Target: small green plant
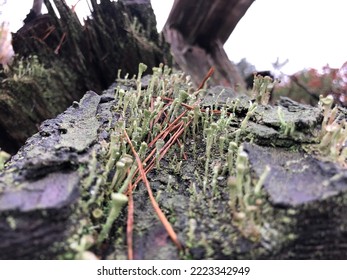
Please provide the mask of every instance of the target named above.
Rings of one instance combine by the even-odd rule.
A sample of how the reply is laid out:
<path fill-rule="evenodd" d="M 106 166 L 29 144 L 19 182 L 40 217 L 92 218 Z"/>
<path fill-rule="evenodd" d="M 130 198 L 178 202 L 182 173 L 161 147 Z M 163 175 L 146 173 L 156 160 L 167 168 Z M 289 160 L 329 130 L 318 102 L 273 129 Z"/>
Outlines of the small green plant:
<path fill-rule="evenodd" d="M 165 143 L 166 142 L 162 139 L 158 139 L 158 141 L 156 143 L 156 168 L 159 169 L 160 167 L 159 163 L 160 161 L 160 152 L 163 147 Z"/>
<path fill-rule="evenodd" d="M 247 112 L 246 115 L 242 121 L 241 120 L 240 128 L 239 128 L 234 132 L 235 136 L 235 142 L 238 143 L 240 142 L 240 137 L 241 135 L 245 130 L 250 119 L 255 113 L 257 109 L 258 105 L 256 103 L 252 103 L 250 100 L 250 104 Z"/>
<path fill-rule="evenodd" d="M 236 175 L 229 175 L 227 182 L 227 187 L 229 188 L 230 196 L 229 204 L 233 214 L 233 223 L 240 231 L 244 236 L 254 241 L 258 241 L 261 236 L 261 228 L 262 224 L 260 212 L 261 211 L 262 197 L 261 188 L 265 181 L 271 170 L 269 166 L 266 166 L 263 173 L 255 185 L 252 184 L 248 161 L 248 155 L 244 151 L 242 145 L 238 149 L 238 153 L 236 161 L 235 171 Z"/>
<path fill-rule="evenodd" d="M 111 196 L 110 210 L 106 221 L 102 228 L 102 229 L 98 237 L 98 243 L 101 243 L 108 235 L 110 231 L 111 227 L 114 222 L 118 217 L 124 205 L 128 202 L 128 198 L 126 195 L 119 193 L 113 193 Z"/>
<path fill-rule="evenodd" d="M 267 76 L 263 77 L 262 75 L 257 75 L 255 72 L 254 76 L 252 92 L 254 98 L 256 103 L 259 104 L 263 105 L 267 105 L 270 99 L 270 95 L 271 91 L 275 85 L 276 84 L 271 77 Z"/>
<path fill-rule="evenodd" d="M 5 73 L 7 77 L 2 82 L 4 83 L 14 81 L 12 82 L 33 83 L 36 78 L 42 78 L 44 77 L 49 78 L 49 71 L 45 69 L 44 65 L 40 63 L 38 58 L 35 54 L 26 58 L 20 58 L 19 60 L 17 57 L 12 66 Z"/>
<path fill-rule="evenodd" d="M 318 136 L 319 143 L 317 147 L 319 154 L 325 158 L 339 163 L 341 166 L 346 167 L 347 153 L 347 147 L 345 146 L 347 139 L 347 124 L 345 120 L 338 115 L 338 109 L 336 105 L 333 109 L 332 107 L 333 103 L 333 97 L 329 96 L 325 97 L 321 96 L 319 104 L 323 111 L 323 119 L 320 132 Z"/>
<path fill-rule="evenodd" d="M 76 253 L 74 258 L 77 260 L 96 260 L 98 259 L 95 254 L 88 250 L 95 244 L 95 242 L 94 238 L 90 235 L 84 235 L 77 241 L 73 242 L 70 246 Z"/>
<path fill-rule="evenodd" d="M 242 121 L 240 126 L 240 130 L 243 131 L 246 127 L 249 120 L 254 114 L 257 108 L 257 104 L 255 103 L 250 103 L 250 107 L 249 105 L 248 111 L 245 117 Z"/>
<path fill-rule="evenodd" d="M 208 182 L 209 174 L 209 166 L 211 154 L 212 146 L 214 142 L 216 134 L 218 129 L 218 125 L 216 123 L 212 123 L 209 128 L 206 128 L 206 157 L 205 168 L 204 185 L 204 189 L 205 191 Z"/>
<path fill-rule="evenodd" d="M 4 170 L 5 163 L 10 159 L 11 155 L 4 151 L 0 151 L 0 172 L 3 168 Z"/>
<path fill-rule="evenodd" d="M 295 123 L 290 123 L 285 121 L 284 115 L 281 107 L 279 105 L 277 111 L 278 117 L 280 121 L 280 128 L 282 133 L 286 136 L 291 136 L 294 134 L 295 130 Z"/>
<path fill-rule="evenodd" d="M 113 190 L 117 191 L 125 179 L 127 175 L 129 170 L 133 163 L 133 157 L 127 154 L 123 154 L 121 158 L 116 164 L 116 171 L 113 177 L 110 187 Z"/>

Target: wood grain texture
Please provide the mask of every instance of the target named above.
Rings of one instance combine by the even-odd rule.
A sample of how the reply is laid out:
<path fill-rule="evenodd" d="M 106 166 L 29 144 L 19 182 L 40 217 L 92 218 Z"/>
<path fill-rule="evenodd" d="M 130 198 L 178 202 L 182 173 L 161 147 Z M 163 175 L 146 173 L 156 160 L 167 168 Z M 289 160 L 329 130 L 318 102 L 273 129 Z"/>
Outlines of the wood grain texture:
<path fill-rule="evenodd" d="M 236 86 L 244 88 L 245 84 L 235 65 L 229 59 L 223 47 L 223 45 L 254 0 L 221 0 L 213 1 L 201 0 L 197 1 L 181 0 L 175 0 L 174 4 L 164 28 L 165 39 L 171 44 L 171 49 L 176 62 L 187 74 L 191 75 L 194 83 L 199 84 L 210 67 L 216 67 L 216 72 L 211 82 L 213 85 Z"/>

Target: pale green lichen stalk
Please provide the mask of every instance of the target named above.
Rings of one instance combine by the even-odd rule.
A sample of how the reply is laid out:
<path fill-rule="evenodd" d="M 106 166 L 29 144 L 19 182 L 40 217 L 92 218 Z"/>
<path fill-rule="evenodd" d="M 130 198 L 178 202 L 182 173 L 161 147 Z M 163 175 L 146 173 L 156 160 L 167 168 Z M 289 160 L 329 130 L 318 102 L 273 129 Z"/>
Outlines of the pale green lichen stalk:
<path fill-rule="evenodd" d="M 295 123 L 290 123 L 285 121 L 284 115 L 281 107 L 279 106 L 277 111 L 278 117 L 280 121 L 280 125 L 281 131 L 285 136 L 291 136 L 294 134 L 295 130 Z"/>
<path fill-rule="evenodd" d="M 346 161 L 347 159 L 347 147 L 345 146 L 347 139 L 347 125 L 346 120 L 338 115 L 338 107 L 336 106 L 332 108 L 334 99 L 330 95 L 324 98 L 321 95 L 319 105 L 323 111 L 323 118 L 321 130 L 318 136 L 318 139 L 320 142 L 317 147 L 320 155 L 327 159 L 338 163 L 344 167 L 347 167 Z"/>
<path fill-rule="evenodd" d="M 236 176 L 230 175 L 227 180 L 227 187 L 229 188 L 230 196 L 229 204 L 232 211 L 234 225 L 237 227 L 244 236 L 254 241 L 258 241 L 261 237 L 261 229 L 262 225 L 261 214 L 262 197 L 261 188 L 269 175 L 271 170 L 269 166 L 266 166 L 264 171 L 257 182 L 254 187 L 251 179 L 248 161 L 248 156 L 241 145 L 238 150 L 238 153 L 236 161 Z"/>
<path fill-rule="evenodd" d="M 128 198 L 126 195 L 119 193 L 113 193 L 111 196 L 110 210 L 106 221 L 102 228 L 102 229 L 98 237 L 98 243 L 101 243 L 108 235 L 111 229 L 112 225 L 119 215 L 124 205 L 128 202 Z"/>
<path fill-rule="evenodd" d="M 6 162 L 10 159 L 11 155 L 4 151 L 0 151 L 0 170 L 3 170 Z"/>
<path fill-rule="evenodd" d="M 12 66 L 6 73 L 7 78 L 2 81 L 4 83 L 11 82 L 34 83 L 35 78 L 42 78 L 49 79 L 50 71 L 47 71 L 43 64 L 40 63 L 38 58 L 35 54 L 26 58 L 21 58 L 15 63 Z"/>
<path fill-rule="evenodd" d="M 264 77 L 260 75 L 254 74 L 253 87 L 252 92 L 257 104 L 267 105 L 269 101 L 271 91 L 275 85 L 276 84 L 271 77 L 267 76 Z"/>

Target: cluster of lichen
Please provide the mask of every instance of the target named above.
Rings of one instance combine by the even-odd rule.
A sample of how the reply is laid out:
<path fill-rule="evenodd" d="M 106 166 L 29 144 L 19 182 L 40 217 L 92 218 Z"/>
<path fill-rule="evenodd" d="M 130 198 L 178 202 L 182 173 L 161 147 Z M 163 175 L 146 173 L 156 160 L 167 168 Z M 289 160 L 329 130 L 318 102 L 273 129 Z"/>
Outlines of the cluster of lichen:
<path fill-rule="evenodd" d="M 230 206 L 233 225 L 237 227 L 243 236 L 253 241 L 260 241 L 262 232 L 262 206 L 264 202 L 264 196 L 261 189 L 265 181 L 271 170 L 269 166 L 265 166 L 263 173 L 258 180 L 254 180 L 251 175 L 248 162 L 248 155 L 243 149 L 242 143 L 248 138 L 246 130 L 249 121 L 256 113 L 258 106 L 267 105 L 269 98 L 270 91 L 274 84 L 271 78 L 258 75 L 255 78 L 253 90 L 252 90 L 254 101 L 249 103 L 248 110 L 242 119 L 236 118 L 235 109 L 239 101 L 237 98 L 223 105 L 219 104 L 214 104 L 209 108 L 205 108 L 205 114 L 201 114 L 202 118 L 201 124 L 206 146 L 205 168 L 203 184 L 204 193 L 208 189 L 214 196 L 218 196 L 220 188 L 223 188 L 220 182 L 226 182 L 230 195 L 229 207 Z M 294 128 L 282 121 L 283 133 L 292 135 Z M 219 153 L 219 161 L 213 155 L 214 161 L 210 162 L 212 150 L 215 155 Z M 239 123 L 231 130 L 231 122 Z M 195 136 L 195 128 L 192 135 Z M 227 180 L 223 180 L 226 176 Z"/>
<path fill-rule="evenodd" d="M 272 90 L 277 82 L 273 80 L 270 76 L 265 76 L 259 75 L 255 72 L 254 76 L 252 92 L 253 97 L 255 98 L 255 102 L 259 104 L 266 105 L 267 105 L 270 99 L 270 95 Z"/>
<path fill-rule="evenodd" d="M 7 110 L 17 112 L 22 111 L 18 119 L 18 123 L 26 122 L 28 125 L 23 133 L 22 131 L 22 137 L 31 135 L 35 130 L 36 125 L 45 119 L 61 113 L 65 108 L 71 104 L 72 99 L 80 95 L 76 93 L 77 76 L 68 68 L 64 67 L 64 61 L 57 59 L 48 63 L 43 63 L 38 55 L 31 55 L 27 57 L 15 56 L 13 62 L 5 69 L 0 71 L 0 94 L 5 102 Z M 26 119 L 32 120 L 29 123 Z"/>
<path fill-rule="evenodd" d="M 130 182 L 134 182 L 134 175 L 138 167 L 124 137 L 124 129 L 127 133 L 142 162 L 148 155 L 150 148 L 155 149 L 155 168 L 160 169 L 161 152 L 166 146 L 168 138 L 157 138 L 157 135 L 181 116 L 186 128 L 180 139 L 180 145 L 173 146 L 172 150 L 167 158 L 173 174 L 179 175 L 185 152 L 189 151 L 188 156 L 200 161 L 197 151 L 201 152 L 203 148 L 196 143 L 205 143 L 203 163 L 201 174 L 195 174 L 198 185 L 205 197 L 219 198 L 222 189 L 228 188 L 230 197 L 229 208 L 224 210 L 229 211 L 230 222 L 246 237 L 254 241 L 260 240 L 262 193 L 260 189 L 269 169 L 265 169 L 264 174 L 257 183 L 251 179 L 247 156 L 241 145 L 247 123 L 257 109 L 258 103 L 250 104 L 248 112 L 243 120 L 235 117 L 235 107 L 238 101 L 230 102 L 222 106 L 215 104 L 205 107 L 201 106 L 200 102 L 206 89 L 195 91 L 188 77 L 179 72 L 172 73 L 170 69 L 163 65 L 153 69 L 153 73 L 147 85 L 143 87 L 142 75 L 146 69 L 145 65 L 139 64 L 139 74 L 131 79 L 118 77 L 118 85 L 115 90 L 116 105 L 112 109 L 112 114 L 119 114 L 120 118 L 109 131 L 110 138 L 103 151 L 97 157 L 94 152 L 88 168 L 90 175 L 86 177 L 83 184 L 88 198 L 84 206 L 86 212 L 90 211 L 90 222 L 85 225 L 85 234 L 78 237 L 90 236 L 88 246 L 99 246 L 104 240 L 112 235 L 111 227 L 120 215 L 122 209 L 128 202 L 127 192 Z M 79 257 L 83 256 L 81 246 L 73 246 Z M 97 165 L 103 165 L 102 172 L 97 173 Z M 238 123 L 238 127 L 231 128 L 232 121 Z M 191 146 L 186 150 L 187 143 Z M 158 117 L 166 119 L 159 121 Z M 72 244 L 80 243 L 75 240 Z M 193 233 L 189 230 L 188 235 Z"/>
<path fill-rule="evenodd" d="M 4 83 L 11 83 L 9 82 L 18 83 L 35 83 L 36 80 L 41 78 L 45 78 L 45 79 L 49 78 L 50 73 L 39 60 L 36 55 L 32 55 L 25 58 L 23 57 L 20 58 L 16 57 L 12 65 L 8 67 L 4 73 L 5 78 L 1 81 Z"/>
<path fill-rule="evenodd" d="M 333 106 L 334 101 L 333 96 L 329 95 L 326 97 L 321 96 L 319 104 L 323 111 L 323 119 L 320 131 L 317 138 L 319 142 L 317 149 L 320 155 L 329 160 L 336 162 L 345 167 L 346 167 L 347 151 L 346 143 L 347 139 L 347 125 L 346 120 L 342 113 L 339 113 L 339 110 L 337 106 Z"/>
<path fill-rule="evenodd" d="M 280 125 L 281 133 L 286 136 L 293 136 L 293 135 L 295 131 L 295 123 L 286 122 L 286 121 L 283 114 L 282 108 L 279 106 L 278 105 L 277 115 L 278 113 L 278 118 L 280 122 Z"/>
<path fill-rule="evenodd" d="M 5 165 L 5 163 L 9 160 L 11 156 L 7 152 L 0 150 L 0 171 L 4 169 Z"/>
<path fill-rule="evenodd" d="M 187 165 L 184 155 L 196 162 L 195 170 L 190 174 L 189 199 L 184 242 L 187 249 L 180 257 L 189 258 L 189 249 L 203 246 L 207 257 L 212 257 L 214 250 L 209 240 L 210 234 L 199 230 L 204 222 L 195 217 L 202 217 L 196 212 L 201 210 L 200 205 L 206 206 L 209 222 L 216 215 L 222 216 L 221 220 L 230 222 L 231 227 L 240 235 L 256 243 L 269 237 L 271 231 L 264 215 L 267 210 L 262 187 L 271 170 L 269 166 L 264 166 L 264 170 L 259 179 L 254 179 L 251 175 L 248 156 L 242 144 L 248 137 L 246 129 L 250 120 L 256 120 L 257 110 L 268 98 L 257 98 L 248 105 L 248 112 L 235 113 L 240 100 L 234 99 L 224 105 L 216 104 L 205 106 L 201 103 L 205 90 L 195 91 L 187 77 L 178 72 L 172 73 L 169 68 L 162 66 L 153 69 L 153 74 L 148 81 L 141 78 L 147 66 L 140 64 L 138 77 L 130 78 L 119 78 L 115 93 L 116 104 L 112 109 L 113 115 L 120 115 L 119 121 L 109 128 L 109 141 L 102 144 L 102 148 L 98 155 L 94 152 L 88 167 L 90 175 L 85 178 L 83 185 L 88 198 L 84 204 L 84 211 L 90 215 L 90 219 L 85 220 L 82 228 L 70 243 L 76 258 L 91 258 L 96 257 L 90 252 L 99 247 L 108 238 L 118 245 L 121 243 L 118 235 L 125 234 L 119 222 L 125 223 L 125 218 L 118 219 L 122 214 L 122 210 L 128 201 L 129 182 L 134 182 L 136 172 L 138 167 L 124 137 L 125 129 L 142 161 L 147 157 L 149 152 L 154 149 L 155 168 L 167 177 L 167 184 L 156 193 L 156 200 L 171 196 L 162 192 L 171 192 L 178 189 L 178 182 L 186 179 L 184 169 Z M 332 100 L 327 98 L 321 100 L 324 117 L 321 131 L 318 136 L 318 149 L 323 156 L 332 158 L 344 164 L 347 154 L 344 144 L 347 139 L 345 120 L 340 116 L 336 107 L 332 109 Z M 183 121 L 187 126 L 180 139 L 180 145 L 174 145 L 171 152 L 165 157 L 166 165 L 162 164 L 161 152 L 166 146 L 168 138 L 164 137 L 156 139 L 157 135 L 184 113 Z M 277 113 L 282 133 L 289 137 L 293 135 L 295 127 L 286 122 L 282 110 L 278 109 Z M 221 214 L 214 206 L 218 200 L 225 199 L 225 193 L 229 194 L 227 203 Z M 169 215 L 170 222 L 175 223 L 181 213 L 176 213 L 174 207 L 165 210 Z M 268 79 L 263 80 L 265 85 L 257 84 L 258 96 L 266 96 Z M 233 248 L 224 247 L 225 255 L 231 255 Z M 166 120 L 160 123 L 158 116 Z M 114 229 L 115 223 L 119 228 Z M 102 173 L 98 165 L 102 166 Z M 233 244 L 233 240 L 226 244 Z"/>
<path fill-rule="evenodd" d="M 86 214 L 92 206 L 90 223 L 84 226 L 86 234 L 93 236 L 93 245 L 97 246 L 110 236 L 111 227 L 119 216 L 123 207 L 128 201 L 127 193 L 129 184 L 133 179 L 138 167 L 131 153 L 129 146 L 125 140 L 124 135 L 124 129 L 131 139 L 133 145 L 142 161 L 148 153 L 148 143 L 154 139 L 160 131 L 180 114 L 182 113 L 182 103 L 187 101 L 185 90 L 189 82 L 182 73 L 171 74 L 170 69 L 162 65 L 153 69 L 153 73 L 147 89 L 142 89 L 142 74 L 146 69 L 145 64 L 140 64 L 138 76 L 131 79 L 118 77 L 119 86 L 115 90 L 115 98 L 118 104 L 112 108 L 112 114 L 121 116 L 114 127 L 110 127 L 109 133 L 110 137 L 109 143 L 104 144 L 105 149 L 98 157 L 94 152 L 88 168 L 90 173 L 84 180 L 83 185 L 88 194 L 88 200 L 82 204 Z M 166 107 L 168 122 L 161 125 L 153 121 L 165 105 L 162 96 L 173 98 L 172 104 Z M 160 167 L 159 152 L 165 143 L 163 139 L 158 139 L 155 144 L 156 168 Z M 134 83 L 135 87 L 124 88 L 124 85 Z M 100 164 L 104 166 L 101 174 L 97 171 Z M 81 251 L 79 246 L 77 253 L 81 257 Z M 94 220 L 98 224 L 92 224 Z M 84 235 L 77 237 L 82 239 Z M 73 244 L 79 241 L 74 240 Z M 111 118 L 109 123 L 113 123 Z"/>
<path fill-rule="evenodd" d="M 238 149 L 234 172 L 230 174 L 227 181 L 227 185 L 230 191 L 230 206 L 233 212 L 233 222 L 240 230 L 244 236 L 258 242 L 261 237 L 261 230 L 262 222 L 261 209 L 263 202 L 263 196 L 261 188 L 271 169 L 266 165 L 263 173 L 255 185 L 254 184 L 250 175 L 248 160 L 248 155 L 244 151 L 242 145 L 237 148 Z"/>

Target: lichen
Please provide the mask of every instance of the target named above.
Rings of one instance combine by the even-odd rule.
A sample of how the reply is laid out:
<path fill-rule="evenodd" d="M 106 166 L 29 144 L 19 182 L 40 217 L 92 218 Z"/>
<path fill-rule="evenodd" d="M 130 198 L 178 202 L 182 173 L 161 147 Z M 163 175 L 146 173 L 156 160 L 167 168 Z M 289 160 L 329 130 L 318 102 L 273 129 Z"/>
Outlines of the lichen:
<path fill-rule="evenodd" d="M 262 187 L 275 170 L 264 163 L 259 171 L 250 165 L 245 142 L 266 143 L 271 140 L 274 146 L 287 147 L 289 152 L 300 150 L 302 142 L 316 144 L 316 140 L 311 138 L 320 116 L 316 109 L 309 110 L 292 103 L 273 108 L 264 103 L 266 98 L 251 102 L 244 97 L 227 96 L 228 90 L 215 91 L 208 102 L 203 96 L 208 90 L 196 91 L 185 76 L 162 65 L 154 69 L 151 77 L 142 77 L 145 66 L 140 64 L 138 76 L 130 79 L 119 77 L 111 95 L 110 117 L 103 127 L 106 136 L 91 145 L 88 164 L 82 165 L 81 171 L 83 191 L 80 207 L 85 218 L 76 235 L 69 242 L 80 245 L 71 247 L 75 258 L 92 257 L 122 259 L 126 256 L 127 197 L 131 191 L 134 198 L 134 248 L 140 258 L 149 258 L 157 253 L 156 258 L 200 259 L 205 258 L 257 258 L 266 257 L 297 239 L 293 226 L 297 223 L 297 214 L 285 209 L 276 212 Z M 145 168 L 153 167 L 147 174 L 155 198 L 184 245 L 184 250 L 178 252 L 171 242 L 166 239 L 167 235 L 158 221 L 137 173 L 138 166 L 124 137 L 125 129 Z M 284 168 L 292 168 L 299 177 L 307 168 L 295 169 L 296 163 L 293 159 Z M 84 247 L 86 236 L 92 236 L 93 244 Z M 115 197 L 122 197 L 120 204 L 114 205 Z M 165 134 L 161 133 L 172 126 L 176 128 Z M 178 130 L 181 137 L 174 138 Z M 163 243 L 159 251 L 157 242 Z M 293 110 L 303 112 L 296 115 Z M 158 236 L 166 237 L 157 241 Z M 130 183 L 136 185 L 132 190 Z M 340 180 L 334 177 L 330 180 Z"/>

